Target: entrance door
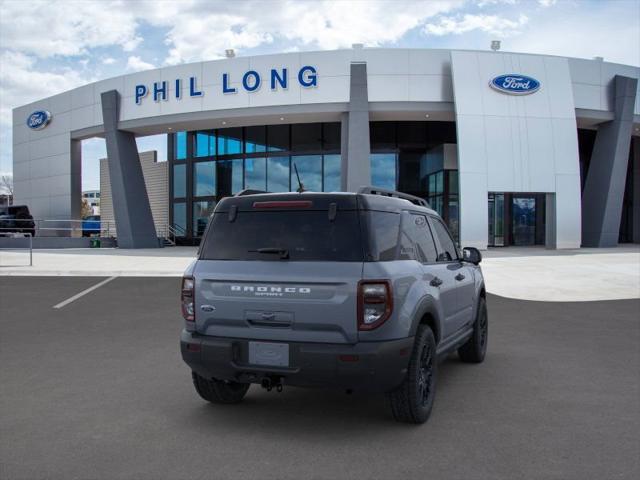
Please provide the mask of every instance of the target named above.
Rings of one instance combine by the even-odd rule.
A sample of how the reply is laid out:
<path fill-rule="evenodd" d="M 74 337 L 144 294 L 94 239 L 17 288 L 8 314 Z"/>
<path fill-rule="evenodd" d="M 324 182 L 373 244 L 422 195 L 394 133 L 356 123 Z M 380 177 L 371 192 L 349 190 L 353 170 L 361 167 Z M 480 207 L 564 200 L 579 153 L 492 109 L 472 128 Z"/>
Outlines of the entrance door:
<path fill-rule="evenodd" d="M 535 245 L 536 241 L 536 198 L 527 196 L 514 196 L 512 199 L 512 233 L 513 245 L 527 246 L 528 245 Z"/>
<path fill-rule="evenodd" d="M 504 194 L 496 193 L 489 193 L 488 202 L 488 246 L 505 246 L 504 229 Z"/>

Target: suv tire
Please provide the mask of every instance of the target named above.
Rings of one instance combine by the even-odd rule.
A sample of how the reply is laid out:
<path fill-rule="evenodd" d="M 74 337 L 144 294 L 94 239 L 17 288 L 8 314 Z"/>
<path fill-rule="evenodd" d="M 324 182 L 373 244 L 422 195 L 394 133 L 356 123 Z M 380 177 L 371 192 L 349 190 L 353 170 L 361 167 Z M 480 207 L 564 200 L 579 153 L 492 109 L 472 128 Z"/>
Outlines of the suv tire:
<path fill-rule="evenodd" d="M 420 325 L 417 332 L 413 349 L 409 363 L 408 372 L 402 384 L 396 389 L 388 393 L 387 396 L 394 419 L 401 422 L 420 424 L 427 421 L 432 409 L 435 395 L 436 379 L 436 344 L 434 335 L 431 329 L 425 325 Z"/>
<path fill-rule="evenodd" d="M 203 399 L 216 404 L 234 404 L 242 401 L 250 386 L 248 383 L 229 382 L 213 379 L 207 379 L 192 371 L 192 377 L 194 386 L 197 392 Z"/>
<path fill-rule="evenodd" d="M 486 352 L 488 339 L 488 317 L 485 297 L 480 297 L 472 335 L 467 342 L 458 349 L 458 355 L 463 362 L 470 363 L 480 363 L 484 360 Z"/>

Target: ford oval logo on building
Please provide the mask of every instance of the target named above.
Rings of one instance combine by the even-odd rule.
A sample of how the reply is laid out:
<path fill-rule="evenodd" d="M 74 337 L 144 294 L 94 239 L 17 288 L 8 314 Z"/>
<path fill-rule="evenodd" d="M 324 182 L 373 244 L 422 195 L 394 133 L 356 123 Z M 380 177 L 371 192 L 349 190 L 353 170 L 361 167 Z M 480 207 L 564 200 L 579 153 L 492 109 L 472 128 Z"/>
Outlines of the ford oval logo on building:
<path fill-rule="evenodd" d="M 513 95 L 524 95 L 531 94 L 539 90 L 541 85 L 539 81 L 529 76 L 517 74 L 504 74 L 506 75 L 501 75 L 494 78 L 489 83 L 492 88 L 501 92 Z"/>
<path fill-rule="evenodd" d="M 34 130 L 39 130 L 45 128 L 50 122 L 52 117 L 50 112 L 43 110 L 39 110 L 41 111 L 36 111 L 30 114 L 27 120 L 27 126 Z"/>

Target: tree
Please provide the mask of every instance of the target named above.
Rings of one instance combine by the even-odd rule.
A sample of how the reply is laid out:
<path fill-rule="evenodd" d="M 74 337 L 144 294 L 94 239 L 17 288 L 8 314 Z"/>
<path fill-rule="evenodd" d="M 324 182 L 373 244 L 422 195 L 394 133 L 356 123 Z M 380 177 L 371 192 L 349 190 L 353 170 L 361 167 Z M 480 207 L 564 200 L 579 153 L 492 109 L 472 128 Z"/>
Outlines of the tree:
<path fill-rule="evenodd" d="M 4 193 L 8 195 L 13 196 L 14 192 L 13 175 L 3 174 L 0 178 L 0 193 Z"/>
<path fill-rule="evenodd" d="M 81 214 L 81 218 L 85 218 L 88 216 L 93 214 L 93 211 L 91 207 L 86 199 L 83 199 L 82 201 Z"/>

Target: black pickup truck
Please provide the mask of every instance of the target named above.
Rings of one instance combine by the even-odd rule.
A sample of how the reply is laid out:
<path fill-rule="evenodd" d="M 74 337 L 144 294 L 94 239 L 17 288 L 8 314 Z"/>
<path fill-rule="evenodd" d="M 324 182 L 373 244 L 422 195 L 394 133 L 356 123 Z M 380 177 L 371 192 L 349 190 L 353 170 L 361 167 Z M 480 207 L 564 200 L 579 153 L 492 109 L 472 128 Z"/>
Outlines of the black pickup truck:
<path fill-rule="evenodd" d="M 27 205 L 12 205 L 0 207 L 0 233 L 28 233 L 35 237 L 35 223 Z"/>

